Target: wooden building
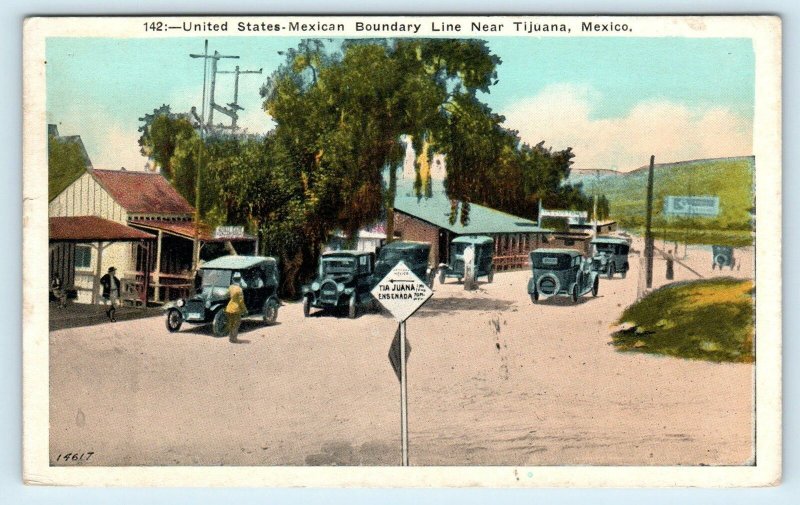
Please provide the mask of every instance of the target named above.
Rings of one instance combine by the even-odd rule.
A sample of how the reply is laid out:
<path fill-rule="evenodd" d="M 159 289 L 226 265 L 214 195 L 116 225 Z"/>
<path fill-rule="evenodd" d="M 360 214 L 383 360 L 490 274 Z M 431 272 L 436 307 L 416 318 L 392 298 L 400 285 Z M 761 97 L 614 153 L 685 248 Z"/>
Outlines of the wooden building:
<path fill-rule="evenodd" d="M 483 206 L 475 204 L 470 204 L 468 224 L 462 224 L 459 215 L 452 223 L 450 218 L 452 206 L 450 201 L 443 192 L 435 192 L 433 197 L 399 196 L 395 199 L 394 212 L 394 223 L 395 237 L 404 240 L 422 241 L 431 243 L 431 264 L 438 264 L 448 262 L 450 243 L 455 237 L 465 235 L 485 235 L 494 238 L 496 269 L 503 270 L 527 267 L 529 252 L 543 245 L 551 231 L 540 228 L 536 222 Z M 459 203 L 457 213 L 462 208 Z"/>

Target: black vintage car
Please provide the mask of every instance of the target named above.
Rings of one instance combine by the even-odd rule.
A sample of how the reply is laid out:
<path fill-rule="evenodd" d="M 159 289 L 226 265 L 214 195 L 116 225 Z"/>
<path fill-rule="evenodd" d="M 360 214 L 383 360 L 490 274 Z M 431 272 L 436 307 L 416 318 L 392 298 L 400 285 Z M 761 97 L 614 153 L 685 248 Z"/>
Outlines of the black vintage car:
<path fill-rule="evenodd" d="M 482 276 L 486 276 L 488 282 L 492 284 L 494 273 L 493 255 L 494 251 L 494 241 L 491 237 L 487 236 L 468 235 L 455 238 L 451 243 L 449 263 L 439 265 L 439 282 L 443 285 L 448 277 L 453 277 L 463 281 L 465 274 L 464 253 L 467 247 L 473 247 L 473 257 L 474 279 L 475 280 Z"/>
<path fill-rule="evenodd" d="M 712 270 L 718 267 L 721 271 L 724 266 L 728 266 L 732 271 L 736 265 L 736 261 L 734 257 L 734 248 L 729 246 L 712 245 Z"/>
<path fill-rule="evenodd" d="M 592 270 L 596 272 L 606 274 L 610 280 L 616 273 L 620 273 L 621 278 L 625 278 L 629 267 L 628 255 L 630 250 L 630 244 L 625 238 L 621 238 L 608 236 L 599 236 L 591 241 L 594 251 L 592 258 Z"/>
<path fill-rule="evenodd" d="M 425 242 L 405 241 L 394 241 L 382 247 L 379 251 L 371 281 L 372 287 L 376 286 L 401 260 L 421 280 L 431 288 L 434 276 L 434 272 L 429 263 L 431 244 Z"/>
<path fill-rule="evenodd" d="M 369 303 L 372 299 L 370 294 L 372 274 L 374 267 L 374 253 L 342 250 L 323 253 L 319 261 L 316 278 L 310 283 L 302 287 L 303 305 L 303 313 L 306 318 L 310 315 L 311 308 L 330 309 L 347 306 L 349 318 L 355 318 L 360 305 Z"/>
<path fill-rule="evenodd" d="M 195 295 L 185 299 L 180 299 L 167 306 L 166 327 L 171 332 L 177 332 L 184 321 L 191 324 L 206 324 L 211 322 L 213 333 L 218 336 L 225 336 L 227 323 L 224 309 L 230 299 L 228 289 L 235 274 L 239 272 L 247 312 L 243 317 L 255 315 L 262 317 L 265 323 L 270 324 L 276 322 L 280 303 L 277 294 L 279 276 L 276 259 L 270 257 L 233 255 L 221 257 L 204 264 L 198 272 L 199 287 Z"/>
<path fill-rule="evenodd" d="M 528 283 L 528 292 L 533 302 L 537 301 L 540 297 L 545 298 L 553 296 L 569 296 L 574 303 L 579 297 L 591 292 L 592 296 L 597 296 L 599 287 L 599 277 L 597 272 L 592 271 L 590 260 L 583 257 L 580 252 L 570 249 L 538 249 L 530 253 L 532 276 Z"/>

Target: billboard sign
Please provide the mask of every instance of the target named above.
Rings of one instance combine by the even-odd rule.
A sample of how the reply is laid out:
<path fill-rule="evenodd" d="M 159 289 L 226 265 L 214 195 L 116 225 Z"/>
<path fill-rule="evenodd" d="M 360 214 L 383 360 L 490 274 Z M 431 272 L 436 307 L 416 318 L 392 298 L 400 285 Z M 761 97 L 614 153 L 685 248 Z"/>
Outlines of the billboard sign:
<path fill-rule="evenodd" d="M 719 197 L 715 196 L 666 196 L 664 200 L 664 207 L 663 211 L 665 215 L 679 217 L 717 217 L 719 214 Z"/>

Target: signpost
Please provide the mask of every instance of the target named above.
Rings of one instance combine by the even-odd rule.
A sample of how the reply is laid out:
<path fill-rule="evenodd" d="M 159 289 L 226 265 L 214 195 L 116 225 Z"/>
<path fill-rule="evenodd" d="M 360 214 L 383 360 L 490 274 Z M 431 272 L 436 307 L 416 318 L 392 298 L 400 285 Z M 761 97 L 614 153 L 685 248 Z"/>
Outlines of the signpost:
<path fill-rule="evenodd" d="M 375 287 L 370 293 L 389 311 L 398 322 L 398 329 L 389 351 L 390 362 L 397 373 L 397 347 L 399 346 L 399 375 L 401 390 L 401 440 L 402 466 L 409 466 L 408 451 L 408 423 L 406 362 L 410 349 L 406 335 L 406 320 L 424 304 L 432 295 L 431 289 L 407 267 L 401 260 Z"/>
<path fill-rule="evenodd" d="M 664 199 L 664 207 L 663 211 L 665 215 L 681 217 L 717 217 L 720 211 L 719 204 L 719 197 L 715 196 L 666 196 Z"/>

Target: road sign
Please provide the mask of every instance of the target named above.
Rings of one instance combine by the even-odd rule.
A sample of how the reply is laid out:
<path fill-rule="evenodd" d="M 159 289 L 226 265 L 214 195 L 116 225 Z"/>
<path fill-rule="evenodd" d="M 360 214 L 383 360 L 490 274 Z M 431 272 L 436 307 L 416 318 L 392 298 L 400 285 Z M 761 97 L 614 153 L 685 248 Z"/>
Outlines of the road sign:
<path fill-rule="evenodd" d="M 409 269 L 404 262 L 400 261 L 375 287 L 371 292 L 375 299 L 389 311 L 398 322 L 403 322 L 425 303 L 433 294 L 430 288 Z"/>
<path fill-rule="evenodd" d="M 684 217 L 715 217 L 719 215 L 719 197 L 715 196 L 665 196 L 664 201 L 664 214 L 669 216 Z"/>
<path fill-rule="evenodd" d="M 388 354 L 389 360 L 397 376 L 398 380 L 402 381 L 401 352 L 400 335 L 401 331 L 399 325 L 394 338 L 392 341 Z M 407 338 L 405 338 L 406 361 L 411 351 L 411 346 Z"/>

